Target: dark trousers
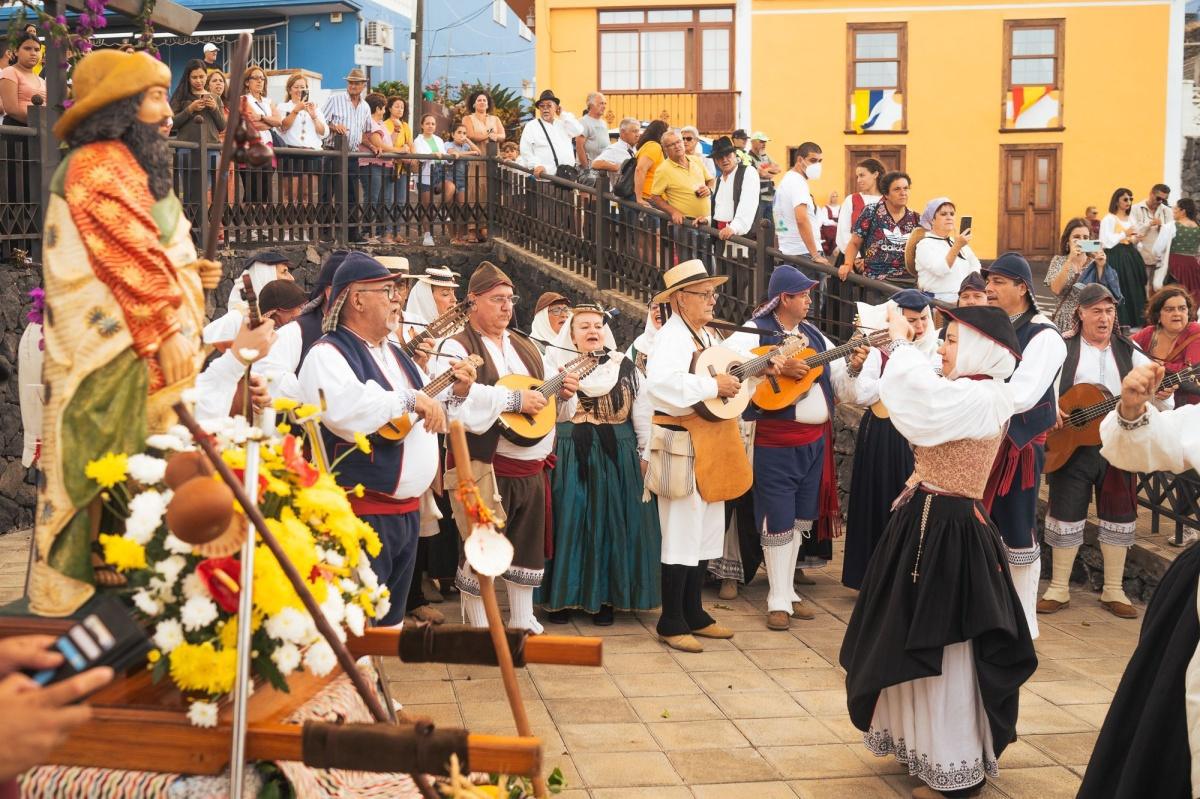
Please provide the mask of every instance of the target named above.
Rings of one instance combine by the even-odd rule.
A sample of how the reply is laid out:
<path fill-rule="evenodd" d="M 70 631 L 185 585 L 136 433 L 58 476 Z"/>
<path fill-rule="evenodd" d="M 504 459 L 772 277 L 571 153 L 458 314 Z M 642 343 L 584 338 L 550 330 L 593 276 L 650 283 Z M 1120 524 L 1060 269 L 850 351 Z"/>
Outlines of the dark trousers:
<path fill-rule="evenodd" d="M 990 514 L 999 531 L 1006 546 L 1010 549 L 1029 549 L 1037 545 L 1037 506 L 1043 469 L 1045 461 L 1045 448 L 1043 444 L 1033 443 L 1033 459 L 1034 479 L 1032 488 L 1022 488 L 1022 475 L 1019 467 L 1007 494 L 997 493 L 992 503 Z"/>
<path fill-rule="evenodd" d="M 662 612 L 656 628 L 659 635 L 664 636 L 685 635 L 715 623 L 714 619 L 703 610 L 701 592 L 707 567 L 707 561 L 701 561 L 697 566 L 688 566 L 677 564 L 661 564 L 662 594 Z"/>
<path fill-rule="evenodd" d="M 377 556 L 370 558 L 370 564 L 380 582 L 389 589 L 391 596 L 391 608 L 385 617 L 376 620 L 378 625 L 389 626 L 402 622 L 406 612 L 406 601 L 413 576 L 418 547 L 420 519 L 419 510 L 402 514 L 376 515 L 363 515 L 362 520 L 371 525 L 378 535 L 382 545 L 380 552 Z"/>
<path fill-rule="evenodd" d="M 422 588 L 423 577 L 428 573 L 429 551 L 429 544 L 432 539 L 431 537 L 419 537 L 418 539 L 413 571 L 406 600 L 406 613 L 410 613 L 419 607 L 430 604 L 424 595 Z"/>

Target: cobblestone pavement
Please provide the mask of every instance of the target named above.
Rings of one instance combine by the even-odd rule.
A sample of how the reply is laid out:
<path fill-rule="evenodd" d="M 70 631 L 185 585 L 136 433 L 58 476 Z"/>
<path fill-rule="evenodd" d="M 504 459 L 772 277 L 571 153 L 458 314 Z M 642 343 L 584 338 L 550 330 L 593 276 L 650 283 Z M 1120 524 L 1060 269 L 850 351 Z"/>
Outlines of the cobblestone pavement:
<path fill-rule="evenodd" d="M 560 799 L 709 799 L 733 797 L 752 799 L 875 799 L 905 797 L 919 783 L 891 758 L 876 758 L 866 751 L 846 715 L 843 672 L 837 666 L 837 654 L 856 595 L 838 583 L 839 561 L 811 574 L 817 584 L 799 589 L 818 614 L 812 621 L 794 620 L 788 633 L 765 629 L 765 579 L 761 576 L 734 601 L 718 600 L 714 588 L 706 592 L 705 606 L 720 622 L 738 631 L 731 641 L 706 641 L 704 654 L 676 653 L 658 642 L 653 631 L 657 613 L 618 614 L 615 626 L 600 629 L 579 613 L 567 626 L 546 625 L 549 633 L 603 636 L 605 643 L 603 668 L 531 665 L 518 677 L 531 722 L 544 744 L 547 769 L 562 768 L 568 787 Z M 1000 777 L 987 786 L 985 798 L 1053 799 L 1074 797 L 1114 690 L 1136 642 L 1141 622 L 1117 620 L 1098 605 L 1098 596 L 1074 588 L 1072 606 L 1051 617 L 1042 616 L 1038 671 L 1022 691 L 1018 740 L 1002 755 Z M 496 669 L 432 664 L 406 665 L 391 659 L 386 664 L 392 694 L 410 712 L 482 733 L 513 734 L 514 728 Z M 8 601 L 20 595 L 29 539 L 28 532 L 0 536 L 0 600 Z M 460 616 L 456 601 L 438 605 L 452 622 Z"/>

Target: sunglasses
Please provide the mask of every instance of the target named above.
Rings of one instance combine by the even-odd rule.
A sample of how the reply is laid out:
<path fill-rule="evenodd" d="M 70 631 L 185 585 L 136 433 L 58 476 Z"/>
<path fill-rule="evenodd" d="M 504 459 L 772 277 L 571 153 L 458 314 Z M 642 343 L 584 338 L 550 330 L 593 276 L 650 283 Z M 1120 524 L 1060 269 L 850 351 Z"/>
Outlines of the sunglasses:
<path fill-rule="evenodd" d="M 695 137 L 689 136 L 684 136 L 683 135 L 682 140 L 686 142 L 695 141 Z"/>

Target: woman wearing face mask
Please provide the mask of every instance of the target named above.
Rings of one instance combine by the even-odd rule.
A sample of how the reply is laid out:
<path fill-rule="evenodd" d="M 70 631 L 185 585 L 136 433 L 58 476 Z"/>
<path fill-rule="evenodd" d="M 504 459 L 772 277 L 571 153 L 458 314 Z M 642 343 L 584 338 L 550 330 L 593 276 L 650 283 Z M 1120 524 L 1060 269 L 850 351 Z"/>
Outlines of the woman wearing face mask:
<path fill-rule="evenodd" d="M 1197 221 L 1197 205 L 1191 198 L 1181 198 L 1172 210 L 1174 219 L 1163 227 L 1154 244 L 1154 253 L 1161 260 L 1167 260 L 1169 276 L 1189 290 L 1194 302 L 1200 302 L 1200 225 Z"/>
<path fill-rule="evenodd" d="M 969 246 L 973 234 L 970 229 L 956 233 L 956 208 L 949 198 L 943 197 L 929 202 L 920 218 L 920 230 L 914 232 L 907 249 L 912 249 L 912 257 L 906 251 L 906 267 L 916 274 L 918 288 L 935 295 L 936 300 L 952 303 L 957 302 L 958 290 L 967 274 L 980 271 L 982 265 Z"/>
<path fill-rule="evenodd" d="M 1200 325 L 1195 321 L 1196 307 L 1192 296 L 1184 287 L 1176 285 L 1164 287 L 1152 296 L 1146 310 L 1146 326 L 1133 337 L 1133 341 L 1151 358 L 1164 366 L 1168 375 L 1174 374 L 1189 366 L 1200 364 Z M 1176 407 L 1186 404 L 1200 404 L 1200 381 L 1193 379 L 1181 384 L 1174 395 Z"/>
<path fill-rule="evenodd" d="M 562 327 L 546 357 L 561 368 L 583 352 L 608 351 L 608 359 L 580 381 L 578 408 L 572 418 L 557 424 L 556 465 L 552 480 L 555 543 L 552 561 L 548 562 L 539 600 L 551 613 L 551 622 L 567 623 L 571 608 L 592 614 L 595 625 L 612 625 L 615 611 L 647 610 L 660 606 L 658 571 L 661 545 L 657 506 L 642 502 L 641 450 L 648 441 L 650 413 L 634 414 L 635 405 L 649 402 L 633 363 L 617 350 L 603 311 L 598 305 L 575 306 L 569 322 Z"/>
<path fill-rule="evenodd" d="M 988 777 L 997 777 L 999 755 L 1015 739 L 1019 688 L 1036 670 L 1037 660 L 1020 601 L 1013 584 L 999 533 L 980 504 L 989 474 L 1013 410 L 1012 394 L 1004 381 L 1012 374 L 1021 348 L 1006 314 L 996 306 L 952 309 L 942 356 L 944 376 L 938 376 L 928 358 L 909 342 L 915 334 L 906 319 L 894 311 L 888 323 L 894 341 L 879 390 L 896 428 L 914 447 L 914 471 L 870 563 L 841 647 L 840 662 L 845 669 L 849 715 L 873 755 L 892 755 L 925 784 L 911 792 L 918 799 L 978 796 Z"/>
<path fill-rule="evenodd" d="M 1143 310 L 1146 304 L 1146 268 L 1136 246 L 1146 232 L 1138 230 L 1130 215 L 1133 199 L 1131 189 L 1119 188 L 1113 193 L 1109 206 L 1109 212 L 1100 222 L 1100 240 L 1106 252 L 1108 268 L 1113 269 L 1117 276 L 1122 297 L 1118 306 L 1118 319 L 1121 327 L 1140 328 L 1143 323 Z"/>

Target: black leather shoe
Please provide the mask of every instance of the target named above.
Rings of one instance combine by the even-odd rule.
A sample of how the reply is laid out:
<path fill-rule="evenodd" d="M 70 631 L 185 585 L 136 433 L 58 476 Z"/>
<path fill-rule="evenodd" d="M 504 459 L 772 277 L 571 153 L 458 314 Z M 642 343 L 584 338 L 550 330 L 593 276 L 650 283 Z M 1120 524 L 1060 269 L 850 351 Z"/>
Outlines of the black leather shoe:
<path fill-rule="evenodd" d="M 560 609 L 562 610 L 552 611 L 547 613 L 547 620 L 552 623 L 557 624 L 567 624 L 570 620 L 570 609 Z"/>
<path fill-rule="evenodd" d="M 610 626 L 614 624 L 614 608 L 610 605 L 602 605 L 600 611 L 592 616 L 593 623 L 598 626 Z"/>

